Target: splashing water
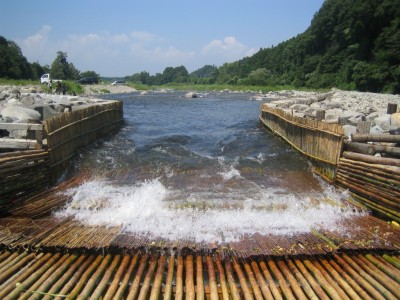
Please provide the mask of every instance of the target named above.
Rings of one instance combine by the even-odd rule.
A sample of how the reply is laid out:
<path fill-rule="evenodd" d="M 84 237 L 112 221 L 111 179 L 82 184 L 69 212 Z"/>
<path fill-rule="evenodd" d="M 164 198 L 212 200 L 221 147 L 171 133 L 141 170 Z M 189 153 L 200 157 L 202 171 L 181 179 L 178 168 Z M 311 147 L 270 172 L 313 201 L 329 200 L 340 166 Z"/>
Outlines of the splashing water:
<path fill-rule="evenodd" d="M 198 242 L 226 242 L 239 241 L 244 235 L 261 234 L 292 234 L 308 232 L 313 228 L 321 226 L 328 229 L 338 226 L 339 221 L 357 214 L 343 202 L 347 195 L 316 179 L 303 159 L 283 142 L 260 128 L 257 122 L 259 104 L 243 100 L 244 94 L 235 96 L 222 94 L 189 101 L 176 94 L 142 98 L 126 95 L 122 97 L 127 125 L 114 137 L 81 154 L 80 167 L 90 167 L 94 178 L 67 191 L 72 200 L 56 215 L 62 217 L 71 216 L 89 225 L 121 226 L 123 231 L 156 238 L 192 240 Z"/>

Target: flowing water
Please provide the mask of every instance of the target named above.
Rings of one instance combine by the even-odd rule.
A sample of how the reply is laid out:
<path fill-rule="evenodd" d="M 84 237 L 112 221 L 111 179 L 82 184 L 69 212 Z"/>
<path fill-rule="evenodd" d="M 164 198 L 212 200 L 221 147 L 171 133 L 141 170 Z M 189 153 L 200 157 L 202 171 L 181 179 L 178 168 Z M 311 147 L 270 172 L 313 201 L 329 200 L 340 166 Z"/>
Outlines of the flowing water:
<path fill-rule="evenodd" d="M 57 216 L 72 216 L 90 225 L 120 226 L 124 231 L 155 238 L 160 237 L 168 240 L 181 239 L 211 242 L 230 242 L 255 233 L 266 234 L 293 234 L 307 231 L 316 226 L 333 227 L 340 220 L 356 213 L 341 201 L 346 195 L 325 184 L 313 175 L 307 162 L 294 150 L 283 141 L 261 127 L 258 120 L 260 101 L 249 101 L 251 94 L 210 93 L 194 99 L 186 99 L 181 92 L 153 93 L 146 96 L 136 94 L 112 95 L 113 99 L 123 100 L 125 124 L 117 134 L 99 142 L 81 153 L 75 164 L 76 169 L 89 169 L 92 175 L 90 179 L 80 186 L 69 190 L 72 200 L 62 211 L 58 212 Z"/>

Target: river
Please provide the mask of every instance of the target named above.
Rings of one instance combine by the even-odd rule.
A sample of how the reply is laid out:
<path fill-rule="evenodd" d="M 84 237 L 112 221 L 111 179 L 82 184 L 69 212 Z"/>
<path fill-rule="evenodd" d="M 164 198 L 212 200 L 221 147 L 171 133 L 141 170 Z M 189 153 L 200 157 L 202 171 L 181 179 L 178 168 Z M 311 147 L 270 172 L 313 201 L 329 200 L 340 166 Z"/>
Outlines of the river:
<path fill-rule="evenodd" d="M 145 96 L 134 94 L 109 95 L 108 98 L 123 100 L 125 124 L 118 133 L 80 152 L 73 166 L 74 172 L 89 169 L 91 174 L 90 180 L 66 192 L 72 196 L 72 201 L 56 214 L 60 216 L 71 216 L 91 225 L 121 226 L 122 230 L 152 237 L 161 237 L 168 240 L 189 239 L 198 242 L 228 242 L 240 240 L 242 236 L 256 233 L 267 234 L 294 234 L 308 231 L 317 226 L 332 227 L 341 219 L 352 216 L 355 212 L 342 201 L 347 195 L 326 184 L 313 174 L 306 160 L 286 143 L 263 128 L 258 120 L 261 101 L 248 101 L 253 95 L 244 93 L 201 93 L 198 98 L 186 99 L 182 92 L 156 93 L 152 92 Z"/>

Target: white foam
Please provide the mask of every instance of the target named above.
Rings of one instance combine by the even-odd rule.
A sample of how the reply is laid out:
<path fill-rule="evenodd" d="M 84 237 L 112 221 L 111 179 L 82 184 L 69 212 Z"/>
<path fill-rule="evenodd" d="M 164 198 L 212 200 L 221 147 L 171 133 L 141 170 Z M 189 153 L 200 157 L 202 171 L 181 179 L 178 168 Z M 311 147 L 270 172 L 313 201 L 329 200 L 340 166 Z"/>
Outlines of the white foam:
<path fill-rule="evenodd" d="M 198 242 L 226 242 L 237 241 L 244 235 L 257 233 L 264 234 L 292 234 L 309 231 L 316 226 L 321 226 L 329 229 L 337 226 L 338 221 L 356 214 L 353 210 L 344 206 L 340 200 L 344 195 L 328 188 L 322 195 L 296 195 L 280 190 L 270 188 L 261 190 L 257 199 L 249 198 L 244 201 L 231 202 L 230 205 L 224 205 L 223 200 L 210 199 L 204 200 L 213 205 L 208 206 L 178 206 L 176 201 L 171 201 L 171 196 L 175 191 L 169 190 L 157 179 L 130 186 L 116 186 L 104 181 L 89 181 L 67 192 L 72 196 L 72 200 L 62 211 L 56 212 L 59 217 L 72 216 L 88 225 L 121 226 L 125 231 L 173 240 L 178 239 L 186 239 Z M 191 195 L 192 200 L 195 205 L 198 200 L 195 195 Z M 314 200 L 317 198 L 324 199 L 329 198 L 329 201 Z"/>

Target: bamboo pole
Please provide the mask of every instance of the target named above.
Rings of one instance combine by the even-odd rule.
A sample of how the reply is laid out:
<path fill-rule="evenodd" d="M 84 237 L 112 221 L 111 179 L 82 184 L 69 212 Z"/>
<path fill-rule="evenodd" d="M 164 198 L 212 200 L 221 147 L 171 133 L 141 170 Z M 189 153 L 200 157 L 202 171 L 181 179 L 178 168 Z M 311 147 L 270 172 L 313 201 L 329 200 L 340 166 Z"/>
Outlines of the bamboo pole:
<path fill-rule="evenodd" d="M 258 265 L 255 261 L 251 261 L 251 266 L 257 280 L 258 284 L 259 284 L 263 295 L 265 299 L 273 299 L 272 293 L 271 292 L 267 284 L 266 284 L 262 274 Z"/>
<path fill-rule="evenodd" d="M 54 283 L 62 276 L 65 271 L 77 258 L 75 255 L 65 255 L 55 264 L 42 276 L 41 280 L 36 282 L 30 289 L 38 291 L 38 293 L 32 293 L 28 299 L 41 299 L 44 295 L 40 292 L 46 292 L 50 294 L 49 290 Z M 20 296 L 19 300 L 20 299 L 27 299 Z"/>
<path fill-rule="evenodd" d="M 128 294 L 126 298 L 127 299 L 135 299 L 139 291 L 140 281 L 141 283 L 141 278 L 145 269 L 147 262 L 148 256 L 147 254 L 143 256 L 142 256 L 141 260 L 140 260 L 138 268 L 136 272 L 135 276 Z"/>
<path fill-rule="evenodd" d="M 50 252 L 45 255 L 41 252 L 36 258 L 36 260 L 33 260 L 26 265 L 21 271 L 17 273 L 6 281 L 0 286 L 0 299 L 4 299 L 6 295 L 8 295 L 15 287 L 17 283 L 20 283 L 30 276 L 31 274 L 35 272 L 37 268 L 40 268 L 51 256 Z"/>
<path fill-rule="evenodd" d="M 364 162 L 373 164 L 377 164 L 391 166 L 395 166 L 400 167 L 400 159 L 388 158 L 371 156 L 363 154 L 345 151 L 343 153 L 343 157 L 348 158 L 346 159 L 356 160 Z"/>
<path fill-rule="evenodd" d="M 191 255 L 187 255 L 186 257 L 185 270 L 186 275 L 185 280 L 186 300 L 194 300 L 195 298 L 195 291 L 194 282 L 193 275 L 194 277 L 193 260 L 193 256 Z"/>
<path fill-rule="evenodd" d="M 229 298 L 229 293 L 227 284 L 224 270 L 221 262 L 219 256 L 217 256 L 215 257 L 219 278 L 222 294 L 222 299 L 224 300 L 228 300 Z"/>
<path fill-rule="evenodd" d="M 360 167 L 366 169 L 371 172 L 385 176 L 389 176 L 394 178 L 398 180 L 400 180 L 400 171 L 398 168 L 389 166 L 372 164 L 366 162 L 349 159 L 342 157 L 340 160 L 341 163 L 347 163 L 347 165 L 351 167 L 354 166 Z"/>
<path fill-rule="evenodd" d="M 334 258 L 337 263 L 364 289 L 375 299 L 385 299 L 381 293 L 376 288 L 374 282 L 371 285 L 371 282 L 365 279 L 364 274 L 365 273 L 361 274 L 359 272 L 359 267 L 357 268 L 354 263 L 350 264 L 338 255 L 334 253 Z"/>
<path fill-rule="evenodd" d="M 373 256 L 372 254 L 368 254 L 364 256 L 378 268 L 382 271 L 388 276 L 389 276 L 393 279 L 398 283 L 400 283 L 400 272 L 399 270 L 394 268 L 392 265 L 388 264 L 385 260 L 381 259 L 379 258 L 381 257 Z"/>
<path fill-rule="evenodd" d="M 247 281 L 241 268 L 240 265 L 236 259 L 237 258 L 233 258 L 233 263 L 234 269 L 236 273 L 239 280 L 240 284 L 244 297 L 246 300 L 250 300 L 253 299 L 253 296 L 247 284 Z"/>
<path fill-rule="evenodd" d="M 292 281 L 293 280 L 295 280 L 298 285 L 300 290 L 302 289 L 306 295 L 303 294 L 303 296 L 308 298 L 309 299 L 316 299 L 314 300 L 320 299 L 315 293 L 310 285 L 306 279 L 303 275 L 298 269 L 292 261 L 291 261 L 289 257 L 286 261 L 287 265 L 288 266 L 284 268 L 288 268 L 286 272 L 290 274 L 289 277 L 293 277 Z"/>
<path fill-rule="evenodd" d="M 377 134 L 376 134 L 352 134 L 351 136 L 351 140 L 355 142 L 379 142 L 396 143 L 400 143 L 400 135 Z"/>
<path fill-rule="evenodd" d="M 243 261 L 243 265 L 250 283 L 253 291 L 253 294 L 256 299 L 263 300 L 263 296 L 260 288 L 258 285 L 256 278 L 250 265 L 245 261 Z"/>
<path fill-rule="evenodd" d="M 281 299 L 283 299 L 279 289 L 274 280 L 272 277 L 271 273 L 268 268 L 264 261 L 260 261 L 260 266 L 263 273 L 268 283 L 274 298 L 275 299 L 283 300 Z"/>
<path fill-rule="evenodd" d="M 225 262 L 225 266 L 228 283 L 230 288 L 231 294 L 232 299 L 236 300 L 240 300 L 241 298 L 241 296 L 237 288 L 235 279 L 234 278 L 232 267 L 230 262 L 226 259 Z"/>
<path fill-rule="evenodd" d="M 306 267 L 313 275 L 317 281 L 329 296 L 334 299 L 343 299 L 342 297 L 341 297 L 343 293 L 339 294 L 337 290 L 333 287 L 330 284 L 325 278 L 318 268 L 310 261 L 310 260 L 307 259 L 303 260 L 303 263 Z M 344 296 L 344 300 L 349 298 L 345 295 Z"/>
<path fill-rule="evenodd" d="M 96 270 L 92 276 L 90 277 L 86 283 L 85 287 L 83 289 L 77 297 L 78 300 L 84 300 L 89 299 L 90 294 L 93 292 L 96 287 L 96 285 L 98 281 L 103 275 L 106 269 L 111 261 L 112 257 L 109 253 L 102 261 L 100 265 Z"/>
<path fill-rule="evenodd" d="M 363 299 L 367 299 L 370 298 L 370 297 L 365 290 L 357 281 L 353 279 L 352 275 L 342 268 L 333 258 L 329 257 L 328 261 L 335 271 L 337 271 L 340 276 L 343 277 L 347 284 L 349 284 L 356 294 Z"/>
<path fill-rule="evenodd" d="M 394 258 L 386 254 L 385 253 L 382 257 L 391 264 L 397 268 L 400 269 L 400 262 Z"/>
<path fill-rule="evenodd" d="M 98 283 L 96 288 L 91 295 L 89 299 L 94 299 L 92 300 L 100 299 L 102 296 L 114 271 L 118 265 L 121 259 L 121 255 L 116 255 L 113 260 L 110 266 L 106 269 L 102 278 L 100 282 Z"/>
<path fill-rule="evenodd" d="M 61 277 L 50 289 L 48 293 L 48 295 L 43 296 L 43 300 L 50 300 L 54 298 L 54 297 L 49 295 L 57 294 L 62 288 L 75 272 L 76 269 L 83 264 L 85 259 L 85 263 L 89 261 L 90 264 L 90 261 L 95 258 L 92 256 L 87 257 L 83 255 L 80 256 L 80 257 L 75 260 L 75 261 L 69 268 Z"/>
<path fill-rule="evenodd" d="M 175 259 L 173 255 L 172 254 L 169 258 L 168 269 L 166 282 L 165 283 L 164 300 L 170 300 L 172 297 L 172 284 L 174 275 L 175 263 Z"/>
<path fill-rule="evenodd" d="M 85 282 L 90 275 L 94 270 L 100 263 L 102 259 L 100 255 L 96 257 L 92 255 L 88 258 L 84 260 L 82 264 L 80 265 L 78 270 L 72 274 L 72 276 L 69 280 L 64 286 L 59 293 L 60 295 L 64 295 L 68 294 L 68 296 L 71 300 L 71 292 L 74 292 L 76 298 L 77 293 L 82 289 Z M 59 297 L 54 298 L 58 300 L 65 298 Z"/>
<path fill-rule="evenodd" d="M 374 155 L 377 153 L 385 153 L 389 155 L 390 156 L 400 156 L 400 147 L 394 147 L 386 145 L 373 144 L 369 144 L 354 142 L 347 141 L 346 143 L 345 141 L 346 151 L 347 151 L 360 153 L 368 155 Z"/>
<path fill-rule="evenodd" d="M 371 274 L 372 277 L 394 295 L 397 295 L 400 291 L 400 285 L 394 280 L 387 276 L 386 275 L 385 273 L 381 271 L 377 268 L 364 257 L 361 254 L 352 256 L 352 260 L 359 266 L 368 274 Z"/>
<path fill-rule="evenodd" d="M 196 299 L 200 299 L 204 300 L 205 295 L 204 293 L 204 289 L 203 270 L 203 262 L 202 257 L 201 255 L 197 255 L 196 258 Z M 210 286 L 212 280 L 210 274 L 209 276 Z"/>
<path fill-rule="evenodd" d="M 293 275 L 288 268 L 283 260 L 279 259 L 277 262 L 277 264 L 279 268 L 283 274 L 285 278 L 289 283 L 291 288 L 295 295 L 297 299 L 306 299 L 306 296 L 299 285 L 297 281 Z"/>
<path fill-rule="evenodd" d="M 129 266 L 127 270 L 124 274 L 124 276 L 120 285 L 114 296 L 110 295 L 111 299 L 123 299 L 124 297 L 125 291 L 127 290 L 131 276 L 133 275 L 133 271 L 136 265 L 139 255 L 140 254 L 135 254 L 135 255 L 131 260 L 129 264 Z M 119 283 L 120 282 L 116 283 L 119 284 Z"/>
<path fill-rule="evenodd" d="M 10 275 L 13 274 L 23 266 L 29 261 L 33 259 L 34 259 L 35 255 L 34 253 L 29 254 L 29 256 L 27 252 L 23 252 L 20 256 L 16 251 L 15 255 L 10 256 L 10 260 L 8 263 L 6 260 L 4 265 L 0 270 L 0 283 L 2 283 L 9 278 Z"/>
<path fill-rule="evenodd" d="M 214 266 L 211 256 L 207 255 L 206 258 L 206 262 L 207 266 L 209 283 L 210 287 L 210 296 L 211 300 L 217 300 L 220 298 L 219 297 L 216 278 Z"/>
<path fill-rule="evenodd" d="M 147 299 L 148 291 L 149 291 L 152 278 L 157 262 L 157 260 L 155 256 L 153 256 L 150 261 L 149 266 L 144 279 L 139 295 L 137 299 L 139 300 L 143 300 Z"/>
<path fill-rule="evenodd" d="M 129 262 L 131 258 L 130 255 L 125 255 L 122 260 L 110 285 L 107 290 L 106 294 L 105 294 L 103 299 L 106 300 L 112 299 L 112 298 L 115 294 L 121 281 L 121 279 L 124 273 L 128 266 Z"/>
<path fill-rule="evenodd" d="M 274 260 L 273 261 L 272 259 L 267 261 L 270 270 L 271 270 L 278 282 L 280 286 L 281 290 L 283 294 L 286 299 L 295 299 L 295 298 L 290 288 L 281 272 L 279 270 Z"/>
<path fill-rule="evenodd" d="M 176 300 L 180 300 L 183 299 L 183 259 L 181 255 L 178 255 L 177 269 L 176 280 L 176 291 L 175 298 Z"/>
<path fill-rule="evenodd" d="M 330 299 L 321 287 L 310 273 L 309 273 L 304 265 L 301 260 L 297 258 L 293 258 L 295 266 L 297 266 L 298 269 L 304 277 L 304 278 L 311 287 L 316 294 L 319 300 L 320 299 L 326 300 Z M 294 263 L 292 262 L 291 262 L 290 266 Z"/>
<path fill-rule="evenodd" d="M 345 292 L 351 299 L 361 299 L 349 284 L 344 280 L 342 275 L 341 275 L 331 266 L 327 260 L 323 258 L 319 258 L 318 260 L 329 274 Z"/>
<path fill-rule="evenodd" d="M 155 300 L 159 299 L 159 296 L 161 291 L 161 287 L 163 276 L 164 268 L 166 259 L 165 255 L 161 255 L 160 259 L 159 259 L 155 277 L 149 300 Z"/>
<path fill-rule="evenodd" d="M 56 254 L 54 255 L 50 255 L 49 259 L 45 262 L 43 263 L 39 269 L 34 270 L 34 271 L 28 278 L 16 285 L 15 286 L 14 290 L 6 297 L 2 298 L 3 299 L 16 299 L 19 295 L 20 297 L 21 292 L 29 291 L 28 297 L 29 297 L 32 285 L 33 286 L 35 286 L 35 284 L 48 269 L 58 260 L 61 255 L 60 254 Z M 23 295 L 24 299 L 26 294 Z"/>
<path fill-rule="evenodd" d="M 357 192 L 360 196 L 364 195 L 368 197 L 372 201 L 384 207 L 390 214 L 397 215 L 400 209 L 400 205 L 396 200 L 396 198 L 388 194 L 388 191 L 379 192 L 377 188 L 371 187 L 366 183 L 346 175 L 344 175 L 340 172 L 338 172 L 337 177 L 340 181 L 345 183 L 350 189 Z"/>

